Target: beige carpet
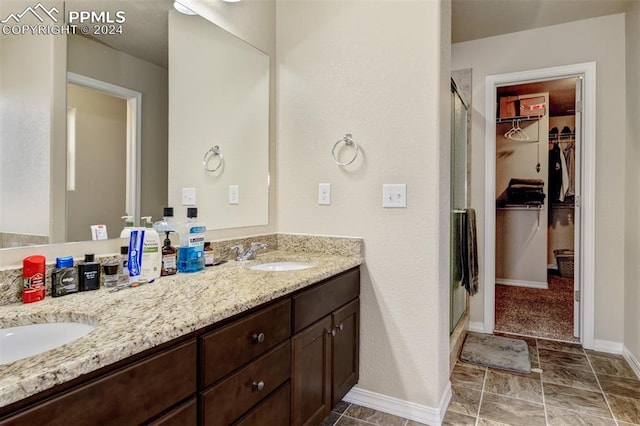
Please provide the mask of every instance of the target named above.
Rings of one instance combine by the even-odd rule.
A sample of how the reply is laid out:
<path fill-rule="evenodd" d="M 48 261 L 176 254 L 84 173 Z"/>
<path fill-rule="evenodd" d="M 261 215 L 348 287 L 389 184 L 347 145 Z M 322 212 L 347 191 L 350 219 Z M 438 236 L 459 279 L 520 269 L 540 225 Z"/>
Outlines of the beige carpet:
<path fill-rule="evenodd" d="M 564 278 L 550 273 L 548 277 L 549 289 L 540 289 L 510 286 L 506 285 L 496 285 L 496 294 L 495 298 L 496 308 L 496 322 L 495 331 L 551 339 L 570 341 L 579 341 L 579 339 L 573 336 L 573 278 Z"/>

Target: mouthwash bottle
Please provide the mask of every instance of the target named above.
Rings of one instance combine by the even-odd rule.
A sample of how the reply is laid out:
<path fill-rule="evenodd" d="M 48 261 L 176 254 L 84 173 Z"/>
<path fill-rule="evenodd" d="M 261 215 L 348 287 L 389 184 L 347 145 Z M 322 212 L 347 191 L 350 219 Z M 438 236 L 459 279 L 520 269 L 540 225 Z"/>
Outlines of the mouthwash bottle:
<path fill-rule="evenodd" d="M 194 272 L 203 270 L 205 266 L 204 261 L 204 241 L 206 226 L 202 223 L 197 221 L 197 208 L 187 208 L 187 221 L 182 223 L 179 228 L 180 242 L 178 257 L 178 272 Z"/>

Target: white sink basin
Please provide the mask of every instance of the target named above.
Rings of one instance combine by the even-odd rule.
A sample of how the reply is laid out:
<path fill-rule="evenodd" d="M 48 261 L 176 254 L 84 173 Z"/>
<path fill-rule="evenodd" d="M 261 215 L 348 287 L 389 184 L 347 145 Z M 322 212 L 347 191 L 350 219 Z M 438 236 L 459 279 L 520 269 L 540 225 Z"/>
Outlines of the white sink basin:
<path fill-rule="evenodd" d="M 56 323 L 46 323 L 29 325 L 0 329 L 0 365 L 9 363 L 47 351 L 71 342 L 87 334 L 95 328 L 95 326 L 81 323 L 67 322 L 58 322 Z"/>
<path fill-rule="evenodd" d="M 253 270 L 268 271 L 279 272 L 288 271 L 293 271 L 297 270 L 306 269 L 315 266 L 311 263 L 299 262 L 272 262 L 270 263 L 266 263 L 254 265 L 248 268 Z"/>

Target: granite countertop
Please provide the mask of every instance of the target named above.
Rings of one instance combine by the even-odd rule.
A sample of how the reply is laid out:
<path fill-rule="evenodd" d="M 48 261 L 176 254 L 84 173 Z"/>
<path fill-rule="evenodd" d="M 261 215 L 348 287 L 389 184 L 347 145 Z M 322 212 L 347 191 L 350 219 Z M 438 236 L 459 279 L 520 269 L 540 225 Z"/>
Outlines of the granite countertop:
<path fill-rule="evenodd" d="M 105 289 L 55 298 L 48 297 L 43 301 L 30 304 L 14 304 L 0 307 L 0 328 L 44 322 L 73 321 L 97 325 L 90 333 L 73 342 L 37 355 L 0 366 L 0 408 L 42 391 L 217 322 L 315 283 L 361 264 L 361 256 L 343 256 L 318 253 L 297 253 L 275 250 L 259 254 L 256 260 L 244 262 L 232 261 L 194 273 L 162 277 L 153 283 L 112 293 Z M 273 272 L 250 270 L 247 266 L 274 261 L 293 261 L 314 263 L 314 267 L 297 271 Z"/>

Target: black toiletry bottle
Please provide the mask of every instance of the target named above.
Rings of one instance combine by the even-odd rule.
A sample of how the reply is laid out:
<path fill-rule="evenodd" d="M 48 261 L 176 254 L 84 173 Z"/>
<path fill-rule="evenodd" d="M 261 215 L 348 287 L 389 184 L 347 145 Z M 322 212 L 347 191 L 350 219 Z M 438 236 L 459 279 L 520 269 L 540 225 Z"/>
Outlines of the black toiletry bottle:
<path fill-rule="evenodd" d="M 78 265 L 79 285 L 80 291 L 98 290 L 100 287 L 100 264 L 94 261 L 94 254 L 85 254 L 84 262 Z"/>
<path fill-rule="evenodd" d="M 169 237 L 170 231 L 165 232 L 166 237 L 162 249 L 162 257 L 161 276 L 173 275 L 177 273 L 177 250 L 171 245 L 171 241 Z"/>
<path fill-rule="evenodd" d="M 52 272 L 52 296 L 57 297 L 78 292 L 79 290 L 76 268 L 74 266 L 74 261 L 72 256 L 60 257 L 56 258 L 56 267 Z"/>

